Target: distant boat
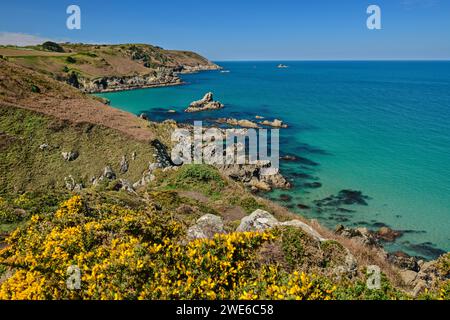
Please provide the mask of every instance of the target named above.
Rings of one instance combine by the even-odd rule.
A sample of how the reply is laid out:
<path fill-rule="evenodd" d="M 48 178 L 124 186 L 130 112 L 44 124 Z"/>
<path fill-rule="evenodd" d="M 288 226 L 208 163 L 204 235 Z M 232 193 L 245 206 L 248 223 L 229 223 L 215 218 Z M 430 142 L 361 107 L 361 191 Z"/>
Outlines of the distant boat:
<path fill-rule="evenodd" d="M 288 66 L 283 64 L 280 64 L 276 67 L 279 68 L 288 68 Z"/>
<path fill-rule="evenodd" d="M 230 71 L 228 70 L 223 70 L 219 72 L 223 73 L 230 73 Z"/>

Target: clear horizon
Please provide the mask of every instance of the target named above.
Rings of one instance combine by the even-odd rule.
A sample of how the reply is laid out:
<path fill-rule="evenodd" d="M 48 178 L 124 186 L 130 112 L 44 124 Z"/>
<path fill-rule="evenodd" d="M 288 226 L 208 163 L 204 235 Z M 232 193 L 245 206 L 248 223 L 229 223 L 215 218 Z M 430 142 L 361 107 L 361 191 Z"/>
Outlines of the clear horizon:
<path fill-rule="evenodd" d="M 395 61 L 450 60 L 450 2 L 442 0 L 384 0 L 368 1 L 352 0 L 341 2 L 322 0 L 311 2 L 288 0 L 280 2 L 265 0 L 229 1 L 225 3 L 212 3 L 202 0 L 191 2 L 177 0 L 167 3 L 160 1 L 139 2 L 132 5 L 118 1 L 111 1 L 106 5 L 96 1 L 60 1 L 56 4 L 49 0 L 34 2 L 30 0 L 22 0 L 3 4 L 0 14 L 0 45 L 16 40 L 30 45 L 45 40 L 111 44 L 128 43 L 146 43 L 160 46 L 167 49 L 195 51 L 214 61 Z M 66 28 L 67 8 L 71 3 L 81 7 L 81 30 L 70 30 Z M 365 24 L 369 15 L 366 11 L 370 4 L 377 4 L 381 9 L 381 30 L 369 30 Z"/>

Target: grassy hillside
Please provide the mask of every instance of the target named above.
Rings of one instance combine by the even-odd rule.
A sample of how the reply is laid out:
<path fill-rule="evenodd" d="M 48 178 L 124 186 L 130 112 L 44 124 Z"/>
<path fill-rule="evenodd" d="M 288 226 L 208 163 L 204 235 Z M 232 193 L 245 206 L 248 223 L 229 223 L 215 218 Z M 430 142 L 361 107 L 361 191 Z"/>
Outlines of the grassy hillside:
<path fill-rule="evenodd" d="M 153 77 L 144 85 L 166 85 L 171 83 L 175 84 L 180 80 L 173 76 L 173 72 L 177 72 L 214 69 L 219 68 L 204 57 L 192 52 L 184 51 L 165 50 L 155 46 L 140 44 L 108 45 L 64 44 L 59 45 L 55 44 L 56 48 L 52 47 L 38 46 L 22 48 L 12 47 L 0 47 L 0 56 L 6 57 L 9 61 L 49 76 L 54 79 L 67 82 L 86 91 L 93 90 L 101 90 L 103 88 L 91 87 L 94 82 L 106 82 L 106 79 L 117 78 L 122 80 L 132 77 Z"/>

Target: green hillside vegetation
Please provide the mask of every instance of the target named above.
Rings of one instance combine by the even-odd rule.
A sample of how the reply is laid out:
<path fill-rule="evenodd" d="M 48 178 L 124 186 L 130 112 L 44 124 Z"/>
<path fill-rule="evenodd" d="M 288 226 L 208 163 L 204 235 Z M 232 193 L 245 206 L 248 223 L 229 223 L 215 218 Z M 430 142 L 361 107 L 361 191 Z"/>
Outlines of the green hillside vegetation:
<path fill-rule="evenodd" d="M 90 81 L 104 77 L 118 77 L 155 74 L 160 68 L 181 71 L 182 66 L 195 67 L 200 65 L 207 66 L 216 66 L 212 63 L 194 52 L 185 51 L 165 50 L 159 47 L 145 44 L 101 45 L 75 44 L 61 44 L 51 43 L 45 45 L 33 46 L 24 48 L 0 46 L 0 54 L 12 62 L 50 76 L 58 80 L 68 81 L 73 75 L 90 80 Z"/>

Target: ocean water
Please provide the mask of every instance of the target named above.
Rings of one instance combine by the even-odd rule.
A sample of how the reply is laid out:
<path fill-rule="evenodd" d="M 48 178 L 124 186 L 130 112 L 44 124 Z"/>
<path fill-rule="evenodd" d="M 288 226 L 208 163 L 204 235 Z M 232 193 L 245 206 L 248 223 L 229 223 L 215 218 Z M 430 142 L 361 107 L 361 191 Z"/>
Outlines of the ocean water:
<path fill-rule="evenodd" d="M 225 117 L 255 120 L 256 115 L 284 120 L 290 127 L 281 130 L 280 153 L 298 156 L 299 161 L 281 161 L 281 170 L 295 185 L 290 191 L 275 191 L 265 195 L 307 217 L 317 219 L 323 224 L 331 228 L 340 223 L 351 227 L 362 226 L 375 229 L 384 224 L 394 229 L 406 231 L 395 243 L 386 243 L 387 250 L 402 250 L 411 254 L 431 258 L 440 254 L 441 250 L 450 251 L 450 62 L 282 62 L 290 67 L 282 70 L 276 67 L 280 62 L 219 62 L 229 73 L 214 71 L 182 76 L 187 84 L 182 86 L 109 93 L 100 95 L 111 100 L 112 106 L 137 114 L 144 112 L 157 121 L 172 118 L 179 121 L 207 120 Z M 318 207 L 316 201 L 336 194 L 345 189 L 360 191 L 368 198 L 367 205 L 349 205 Z M 224 103 L 226 108 L 218 111 L 189 114 L 182 113 L 191 101 L 200 99 L 207 91 L 212 91 L 216 99 Z M 278 198 L 282 194 L 291 195 L 292 201 L 282 201 Z M 175 114 L 167 113 L 169 109 L 178 110 Z M 311 181 L 319 183 L 312 188 Z M 298 208 L 298 204 L 311 208 Z"/>

